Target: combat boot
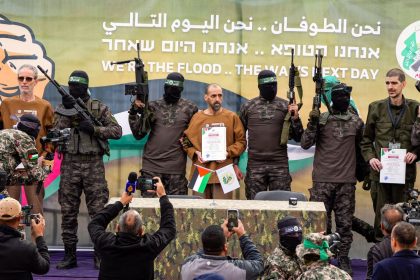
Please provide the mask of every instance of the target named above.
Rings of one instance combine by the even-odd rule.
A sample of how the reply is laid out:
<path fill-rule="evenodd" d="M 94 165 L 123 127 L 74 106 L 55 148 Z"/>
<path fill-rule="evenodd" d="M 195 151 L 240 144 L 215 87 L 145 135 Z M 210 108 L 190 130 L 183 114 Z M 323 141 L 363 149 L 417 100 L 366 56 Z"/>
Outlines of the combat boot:
<path fill-rule="evenodd" d="M 72 268 L 77 267 L 76 249 L 76 245 L 65 245 L 65 254 L 63 260 L 58 263 L 56 267 L 58 269 L 68 269 Z"/>
<path fill-rule="evenodd" d="M 339 256 L 338 259 L 338 267 L 346 272 L 351 276 L 353 276 L 353 273 L 350 260 L 349 257 L 345 256 Z"/>

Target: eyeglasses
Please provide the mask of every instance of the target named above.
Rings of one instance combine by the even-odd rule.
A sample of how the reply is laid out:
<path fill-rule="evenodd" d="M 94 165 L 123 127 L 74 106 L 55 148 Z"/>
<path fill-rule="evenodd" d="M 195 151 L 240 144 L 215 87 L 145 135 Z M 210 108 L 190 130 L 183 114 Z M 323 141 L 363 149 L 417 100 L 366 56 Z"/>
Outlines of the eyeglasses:
<path fill-rule="evenodd" d="M 18 81 L 22 82 L 26 81 L 27 82 L 31 82 L 35 79 L 33 77 L 29 77 L 19 76 L 18 79 Z"/>

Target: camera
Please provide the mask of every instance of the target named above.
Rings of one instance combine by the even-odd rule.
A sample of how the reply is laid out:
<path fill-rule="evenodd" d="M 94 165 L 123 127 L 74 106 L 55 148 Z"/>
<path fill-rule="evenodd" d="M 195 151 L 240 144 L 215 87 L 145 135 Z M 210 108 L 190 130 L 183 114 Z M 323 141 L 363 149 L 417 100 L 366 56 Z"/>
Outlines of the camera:
<path fill-rule="evenodd" d="M 32 205 L 22 206 L 23 218 L 23 224 L 27 226 L 30 226 L 31 224 L 31 220 L 34 219 L 37 224 L 39 223 L 40 219 L 40 215 L 38 214 L 31 214 L 30 212 L 33 207 Z"/>
<path fill-rule="evenodd" d="M 341 242 L 341 237 L 339 233 L 335 232 L 327 235 L 325 235 L 325 237 L 328 243 L 330 251 L 336 256 L 339 254 L 338 246 Z"/>
<path fill-rule="evenodd" d="M 419 195 L 419 190 L 410 188 L 407 192 L 408 200 L 408 202 L 406 203 L 399 204 L 403 210 L 406 215 L 405 220 L 409 223 L 415 226 L 420 226 L 420 201 L 417 200 Z"/>
<path fill-rule="evenodd" d="M 233 227 L 238 227 L 239 211 L 236 209 L 228 209 L 227 212 L 227 220 L 228 218 L 227 227 L 229 231 L 232 231 L 233 229 Z"/>
<path fill-rule="evenodd" d="M 289 200 L 289 206 L 297 206 L 297 200 L 298 202 L 297 198 L 293 197 L 290 197 Z"/>
<path fill-rule="evenodd" d="M 341 243 L 341 237 L 339 233 L 335 232 L 336 233 L 333 233 L 326 235 L 326 240 L 327 240 L 330 247 L 334 246 L 334 245 L 339 243 L 340 241 Z"/>
<path fill-rule="evenodd" d="M 137 188 L 138 188 L 142 191 L 140 192 L 145 192 L 149 190 L 156 190 L 156 184 L 158 181 L 159 180 L 143 176 L 140 176 L 137 181 Z"/>
<path fill-rule="evenodd" d="M 52 144 L 54 148 L 57 147 L 59 148 L 59 152 L 63 151 L 70 138 L 71 134 L 71 128 L 65 128 L 61 130 L 54 129 L 49 131 L 46 136 L 43 137 L 39 140 L 43 147 L 44 147 L 48 144 Z M 54 159 L 54 155 L 53 151 L 51 151 L 46 155 L 45 160 L 52 160 Z"/>

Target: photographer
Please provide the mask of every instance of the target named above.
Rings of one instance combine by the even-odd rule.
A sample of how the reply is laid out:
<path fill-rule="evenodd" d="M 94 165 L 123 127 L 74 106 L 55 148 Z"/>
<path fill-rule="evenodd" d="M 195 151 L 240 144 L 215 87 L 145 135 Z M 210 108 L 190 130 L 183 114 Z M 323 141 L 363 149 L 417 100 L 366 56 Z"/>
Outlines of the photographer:
<path fill-rule="evenodd" d="M 40 122 L 37 117 L 31 114 L 23 114 L 17 124 L 17 129 L 4 129 L 0 131 L 0 170 L 4 170 L 6 178 L 3 178 L 7 190 L 3 190 L 4 196 L 10 196 L 15 198 L 19 198 L 20 194 L 20 190 L 22 183 L 43 181 L 47 175 L 47 170 L 43 168 L 43 156 L 39 158 L 35 140 L 38 135 L 40 128 Z M 32 213 L 42 213 L 42 199 L 37 198 L 38 189 L 36 185 L 28 184 L 31 188 L 26 193 L 29 204 L 33 205 Z M 16 170 L 18 166 L 23 167 Z M 19 192 L 16 197 L 13 195 Z"/>
<path fill-rule="evenodd" d="M 89 233 L 95 247 L 99 252 L 101 256 L 101 262 L 99 275 L 99 279 L 153 279 L 154 275 L 154 260 L 165 247 L 175 238 L 176 230 L 173 207 L 168 198 L 160 178 L 156 177 L 157 181 L 156 186 L 156 191 L 150 190 L 147 192 L 155 192 L 159 198 L 161 209 L 161 218 L 160 227 L 158 231 L 152 234 L 144 233 L 143 224 L 139 213 L 134 210 L 130 210 L 124 213 L 120 216 L 116 234 L 106 231 L 108 224 L 117 216 L 124 206 L 131 202 L 133 196 L 125 192 L 121 196 L 120 200 L 111 205 L 106 206 L 105 208 L 94 216 L 88 227 Z"/>
<path fill-rule="evenodd" d="M 371 279 L 373 271 L 375 264 L 384 259 L 392 256 L 391 241 L 391 233 L 394 227 L 398 222 L 403 221 L 404 213 L 402 209 L 398 205 L 386 204 L 381 208 L 381 222 L 380 224 L 381 230 L 384 236 L 383 240 L 371 247 L 367 255 L 367 272 L 366 279 L 369 280 Z"/>
<path fill-rule="evenodd" d="M 298 245 L 296 248 L 296 253 L 298 257 L 302 260 L 305 266 L 304 272 L 296 279 L 300 280 L 321 279 L 332 279 L 351 280 L 352 278 L 348 273 L 332 265 L 328 262 L 332 254 L 329 248 L 328 241 L 326 236 L 320 233 L 309 233 L 304 239 L 303 244 Z"/>
<path fill-rule="evenodd" d="M 264 277 L 261 279 L 295 279 L 302 274 L 303 262 L 296 256 L 296 248 L 302 241 L 302 226 L 296 218 L 289 216 L 287 216 L 278 221 L 279 241 L 279 246 L 270 254 L 265 263 Z"/>
<path fill-rule="evenodd" d="M 35 245 L 25 240 L 22 240 L 21 234 L 18 230 L 22 216 L 22 211 L 20 203 L 14 199 L 10 197 L 0 200 L 0 279 L 32 279 L 32 273 L 39 274 L 45 274 L 49 271 L 50 259 L 47 246 L 43 237 L 45 226 L 45 219 L 39 214 L 36 218 L 31 220 L 31 234 Z"/>
<path fill-rule="evenodd" d="M 263 270 L 263 260 L 261 255 L 254 244 L 246 234 L 242 222 L 238 219 L 238 227 L 233 227 L 231 233 L 228 229 L 227 225 L 228 221 L 226 219 L 221 226 L 217 225 L 210 225 L 204 230 L 201 236 L 203 250 L 187 258 L 181 268 L 181 278 L 184 280 L 192 280 L 201 275 L 209 273 L 215 273 L 227 279 L 235 279 L 239 280 L 252 279 L 256 279 Z M 227 239 L 231 237 L 235 232 L 238 236 L 242 253 L 244 259 L 235 259 L 229 256 L 227 250 Z"/>

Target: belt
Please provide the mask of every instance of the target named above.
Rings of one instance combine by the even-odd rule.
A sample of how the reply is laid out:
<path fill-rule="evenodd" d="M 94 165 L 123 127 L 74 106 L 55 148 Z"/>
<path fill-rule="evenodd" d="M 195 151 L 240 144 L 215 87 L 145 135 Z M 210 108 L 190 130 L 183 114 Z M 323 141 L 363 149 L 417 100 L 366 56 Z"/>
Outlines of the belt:
<path fill-rule="evenodd" d="M 90 161 L 95 160 L 102 159 L 103 155 L 93 154 L 65 154 L 64 156 L 64 160 L 79 161 Z"/>

